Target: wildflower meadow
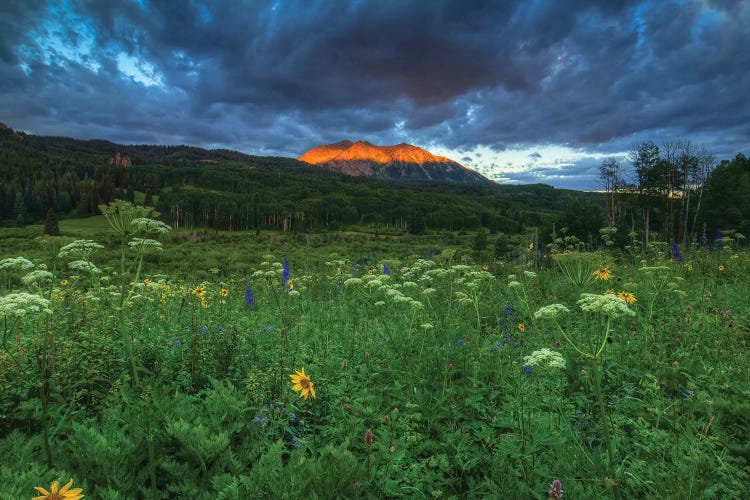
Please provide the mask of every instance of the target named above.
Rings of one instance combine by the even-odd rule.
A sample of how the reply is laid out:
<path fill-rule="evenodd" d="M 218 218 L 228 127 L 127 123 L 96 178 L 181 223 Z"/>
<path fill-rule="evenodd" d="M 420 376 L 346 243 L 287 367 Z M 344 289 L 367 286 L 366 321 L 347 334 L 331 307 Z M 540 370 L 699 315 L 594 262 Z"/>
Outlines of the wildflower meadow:
<path fill-rule="evenodd" d="M 384 251 L 342 249 L 332 244 L 310 247 L 268 243 L 264 251 L 240 256 L 244 271 L 201 268 L 202 256 L 198 249 L 179 273 L 170 257 L 170 228 L 146 210 L 120 201 L 101 208 L 108 222 L 107 235 L 98 240 L 49 237 L 36 241 L 36 254 L 0 255 L 2 342 L 0 349 L 0 496 L 11 499 L 252 498 L 745 498 L 750 477 L 750 322 L 748 318 L 750 258 L 741 235 L 723 236 L 721 244 L 675 248 L 664 242 L 620 250 L 566 251 L 521 237 L 503 259 L 476 255 L 458 245 L 441 246 L 429 254 L 395 241 Z"/>

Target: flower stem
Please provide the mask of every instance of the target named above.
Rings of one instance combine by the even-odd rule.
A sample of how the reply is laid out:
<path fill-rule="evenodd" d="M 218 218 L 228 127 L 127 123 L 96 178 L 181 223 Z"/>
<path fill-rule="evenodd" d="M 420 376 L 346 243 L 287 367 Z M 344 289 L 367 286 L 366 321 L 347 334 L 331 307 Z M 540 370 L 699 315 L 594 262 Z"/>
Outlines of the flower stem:
<path fill-rule="evenodd" d="M 620 498 L 617 483 L 615 477 L 615 470 L 614 453 L 612 445 L 611 432 L 611 426 L 608 422 L 601 386 L 602 370 L 600 359 L 594 359 L 594 384 L 601 421 L 608 457 L 608 473 L 609 477 L 614 483 L 612 490 L 613 497 L 617 500 Z"/>

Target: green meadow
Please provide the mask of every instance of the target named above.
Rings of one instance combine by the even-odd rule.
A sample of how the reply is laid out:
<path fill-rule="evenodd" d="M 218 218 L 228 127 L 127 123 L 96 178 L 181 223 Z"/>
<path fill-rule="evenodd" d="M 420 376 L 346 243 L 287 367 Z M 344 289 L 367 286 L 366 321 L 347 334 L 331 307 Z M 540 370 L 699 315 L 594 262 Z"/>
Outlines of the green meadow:
<path fill-rule="evenodd" d="M 0 354 L 0 474 L 5 499 L 31 498 L 54 481 L 80 489 L 91 499 L 413 498 L 745 498 L 750 477 L 750 322 L 748 318 L 750 257 L 742 235 L 729 233 L 710 247 L 671 248 L 661 241 L 583 253 L 567 247 L 562 239 L 542 248 L 533 231 L 496 243 L 496 234 L 438 231 L 417 235 L 386 228 L 360 227 L 324 232 L 172 230 L 140 208 L 117 201 L 102 216 L 60 221 L 61 236 L 40 237 L 42 226 L 0 229 L 0 312 L 3 321 Z"/>

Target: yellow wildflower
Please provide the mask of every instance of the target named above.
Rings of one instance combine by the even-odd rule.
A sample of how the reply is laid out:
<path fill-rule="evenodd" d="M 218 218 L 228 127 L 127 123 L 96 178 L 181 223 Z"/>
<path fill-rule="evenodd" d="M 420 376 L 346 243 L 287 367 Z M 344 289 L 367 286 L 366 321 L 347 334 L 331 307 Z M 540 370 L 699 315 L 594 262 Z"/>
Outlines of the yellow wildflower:
<path fill-rule="evenodd" d="M 598 279 L 603 280 L 609 280 L 611 274 L 611 270 L 610 269 L 606 267 L 602 267 L 595 270 L 593 273 Z"/>
<path fill-rule="evenodd" d="M 719 271 L 723 271 L 725 270 L 725 266 L 723 265 L 719 265 Z"/>
<path fill-rule="evenodd" d="M 221 298 L 222 297 L 227 297 L 229 295 L 229 291 L 226 289 L 222 288 L 220 291 Z"/>
<path fill-rule="evenodd" d="M 616 294 L 619 298 L 623 299 L 626 303 L 631 304 L 635 303 L 637 300 L 634 294 L 633 294 L 629 292 L 620 292 Z"/>
<path fill-rule="evenodd" d="M 517 328 L 518 328 L 519 331 L 523 333 L 524 331 L 525 333 L 526 328 L 524 323 L 519 323 Z"/>
<path fill-rule="evenodd" d="M 534 249 L 534 243 L 532 242 L 530 242 L 528 246 L 529 251 Z"/>
<path fill-rule="evenodd" d="M 300 392 L 300 396 L 306 400 L 309 394 L 315 399 L 316 395 L 313 384 L 309 375 L 304 373 L 304 366 L 300 371 L 296 371 L 295 373 L 290 375 L 290 379 L 293 386 L 293 390 Z"/>
<path fill-rule="evenodd" d="M 60 285 L 63 286 L 67 286 L 69 283 L 67 279 L 63 279 L 60 281 Z"/>
<path fill-rule="evenodd" d="M 78 488 L 70 489 L 73 483 L 73 479 L 69 479 L 71 480 L 64 486 L 60 489 L 58 481 L 52 481 L 49 491 L 41 487 L 35 487 L 33 488 L 43 495 L 35 497 L 31 500 L 79 500 L 85 496 L 81 494 L 83 488 Z"/>

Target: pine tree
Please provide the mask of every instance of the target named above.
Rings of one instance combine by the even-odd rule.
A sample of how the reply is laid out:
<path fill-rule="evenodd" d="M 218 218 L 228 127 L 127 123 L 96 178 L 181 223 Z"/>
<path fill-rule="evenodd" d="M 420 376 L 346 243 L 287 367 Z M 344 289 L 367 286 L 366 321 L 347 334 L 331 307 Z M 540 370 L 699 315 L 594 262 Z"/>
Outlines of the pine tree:
<path fill-rule="evenodd" d="M 417 209 L 412 211 L 410 218 L 408 222 L 408 232 L 411 234 L 422 234 L 425 230 L 425 224 L 424 215 L 422 211 Z"/>
<path fill-rule="evenodd" d="M 27 212 L 26 207 L 24 201 L 23 195 L 20 191 L 16 193 L 15 201 L 13 208 L 13 215 L 16 221 L 16 225 L 20 227 L 25 226 L 27 217 Z"/>
<path fill-rule="evenodd" d="M 56 213 L 54 209 L 50 208 L 47 212 L 45 219 L 44 228 L 44 235 L 51 235 L 55 236 L 60 234 L 58 221 Z"/>

